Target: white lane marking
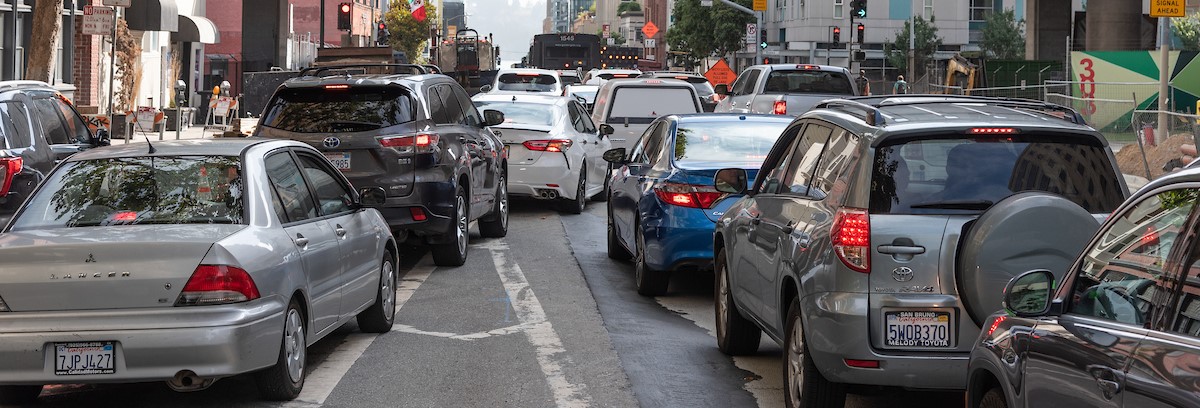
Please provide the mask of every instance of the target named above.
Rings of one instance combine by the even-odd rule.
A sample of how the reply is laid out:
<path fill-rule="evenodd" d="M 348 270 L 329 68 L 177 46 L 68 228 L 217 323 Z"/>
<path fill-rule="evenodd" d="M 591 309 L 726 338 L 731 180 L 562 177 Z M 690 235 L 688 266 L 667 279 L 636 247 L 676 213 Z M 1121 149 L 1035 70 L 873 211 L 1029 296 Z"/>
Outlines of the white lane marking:
<path fill-rule="evenodd" d="M 349 370 L 378 336 L 377 334 L 355 333 L 347 336 L 322 363 L 310 371 L 303 390 L 296 400 L 285 403 L 283 407 L 309 407 L 322 405 Z M 401 279 L 397 287 L 396 310 L 399 311 L 415 292 L 427 279 L 436 267 L 430 261 L 427 255 Z"/>
<path fill-rule="evenodd" d="M 393 326 L 393 330 L 400 332 L 446 338 L 458 340 L 470 341 L 483 339 L 495 336 L 501 336 L 525 331 L 533 327 L 533 324 L 525 323 L 482 332 L 463 334 L 444 332 L 427 331 L 408 325 L 397 324 Z"/>
<path fill-rule="evenodd" d="M 524 325 L 532 325 L 524 331 L 536 352 L 538 363 L 552 392 L 557 407 L 586 407 L 592 404 L 583 384 L 573 384 L 566 378 L 563 367 L 571 362 L 559 335 L 555 332 L 542 307 L 518 264 L 507 256 L 510 250 L 508 244 L 499 240 L 493 240 L 480 247 L 490 250 L 497 272 L 508 295 L 517 318 Z"/>

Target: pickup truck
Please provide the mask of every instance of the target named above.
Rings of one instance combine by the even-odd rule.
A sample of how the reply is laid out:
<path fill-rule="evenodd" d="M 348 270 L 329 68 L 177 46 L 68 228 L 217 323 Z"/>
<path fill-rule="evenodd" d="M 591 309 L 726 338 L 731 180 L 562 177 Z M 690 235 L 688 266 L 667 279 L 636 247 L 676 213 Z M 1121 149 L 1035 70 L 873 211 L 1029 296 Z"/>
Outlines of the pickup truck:
<path fill-rule="evenodd" d="M 717 85 L 716 93 L 725 97 L 716 105 L 715 112 L 761 113 L 800 116 L 822 100 L 857 95 L 850 73 L 847 69 L 841 67 L 805 64 L 771 64 L 751 66 L 741 73 L 734 82 L 731 88 L 723 85 Z"/>

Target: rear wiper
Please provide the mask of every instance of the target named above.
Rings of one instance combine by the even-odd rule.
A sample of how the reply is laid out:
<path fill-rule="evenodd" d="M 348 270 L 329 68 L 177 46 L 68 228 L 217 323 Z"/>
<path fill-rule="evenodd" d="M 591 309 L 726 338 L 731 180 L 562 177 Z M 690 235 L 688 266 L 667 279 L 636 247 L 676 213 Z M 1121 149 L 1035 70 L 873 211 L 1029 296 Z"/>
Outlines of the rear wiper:
<path fill-rule="evenodd" d="M 945 201 L 941 201 L 929 202 L 912 205 L 909 207 L 914 208 L 929 208 L 952 209 L 975 210 L 986 210 L 995 203 L 989 200 L 947 200 Z"/>

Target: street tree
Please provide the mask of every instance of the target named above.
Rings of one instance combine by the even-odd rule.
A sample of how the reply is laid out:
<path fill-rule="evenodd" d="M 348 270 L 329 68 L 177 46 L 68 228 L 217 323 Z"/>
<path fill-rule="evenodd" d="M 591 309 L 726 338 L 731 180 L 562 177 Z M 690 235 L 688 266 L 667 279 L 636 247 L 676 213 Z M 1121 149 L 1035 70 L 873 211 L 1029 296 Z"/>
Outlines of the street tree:
<path fill-rule="evenodd" d="M 424 50 L 428 46 L 434 24 L 439 18 L 434 2 L 426 2 L 424 6 L 426 17 L 423 21 L 419 21 L 412 15 L 409 2 L 405 0 L 392 0 L 390 7 L 384 18 L 389 31 L 388 44 L 392 49 L 404 52 L 410 62 L 415 63 L 424 63 L 421 55 Z"/>
<path fill-rule="evenodd" d="M 933 24 L 935 19 L 932 15 L 928 21 L 921 16 L 915 16 L 915 23 L 915 72 L 918 77 L 925 74 L 925 67 L 933 58 L 935 52 L 942 44 L 942 40 L 938 35 L 938 28 Z M 912 27 L 909 21 L 906 21 L 903 29 L 897 32 L 893 41 L 884 44 L 884 50 L 888 63 L 902 71 L 906 71 L 908 66 L 909 44 L 909 34 Z M 917 78 L 910 78 L 911 82 Z"/>
<path fill-rule="evenodd" d="M 673 12 L 676 21 L 666 33 L 666 41 L 674 52 L 683 52 L 690 57 L 685 60 L 697 61 L 703 58 L 713 56 L 725 56 L 745 47 L 744 42 L 745 25 L 754 22 L 753 17 L 716 1 L 712 7 L 700 6 L 700 0 L 676 0 Z M 753 0 L 735 0 L 735 2 L 749 8 Z"/>
<path fill-rule="evenodd" d="M 25 73 L 25 79 L 50 82 L 52 74 L 62 26 L 63 5 L 61 1 L 39 1 L 34 4 L 33 9 L 30 42 L 27 46 L 28 58 L 28 63 Z"/>
<path fill-rule="evenodd" d="M 641 5 L 636 2 L 622 2 L 617 9 L 617 14 L 619 15 L 624 13 L 628 11 L 641 11 L 642 9 Z"/>
<path fill-rule="evenodd" d="M 1192 51 L 1200 51 L 1200 12 L 1189 15 L 1185 17 L 1175 18 L 1171 18 L 1172 29 L 1175 35 L 1180 39 L 1183 50 Z"/>
<path fill-rule="evenodd" d="M 1025 22 L 1017 19 L 1013 10 L 1005 10 L 1001 12 L 992 12 L 988 14 L 982 33 L 983 38 L 981 47 L 990 57 L 1007 60 L 1023 59 L 1025 51 L 1025 40 L 1022 33 Z"/>

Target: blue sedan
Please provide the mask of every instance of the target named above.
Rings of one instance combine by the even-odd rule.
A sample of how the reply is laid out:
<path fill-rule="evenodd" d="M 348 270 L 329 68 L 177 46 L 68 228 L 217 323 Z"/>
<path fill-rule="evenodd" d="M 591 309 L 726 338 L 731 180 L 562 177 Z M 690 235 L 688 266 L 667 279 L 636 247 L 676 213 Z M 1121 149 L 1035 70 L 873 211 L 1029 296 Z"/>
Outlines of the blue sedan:
<path fill-rule="evenodd" d="M 712 237 L 716 221 L 738 196 L 718 192 L 712 184 L 716 170 L 732 167 L 744 168 L 752 179 L 769 151 L 793 118 L 779 115 L 694 114 L 664 116 L 653 122 L 628 153 L 624 147 L 608 150 L 604 156 L 614 167 L 608 211 L 608 256 L 614 259 L 634 259 L 638 294 L 656 296 L 666 293 L 671 271 L 712 269 Z"/>

